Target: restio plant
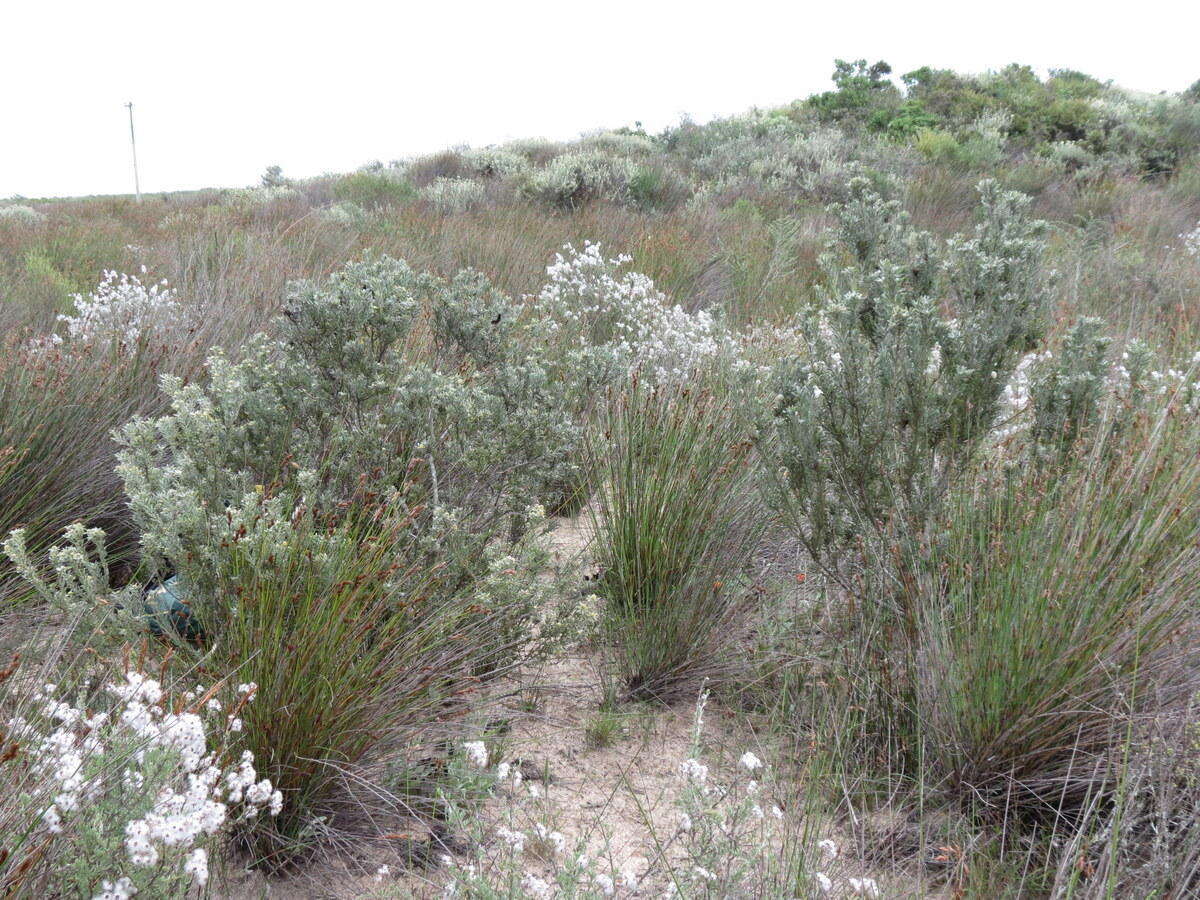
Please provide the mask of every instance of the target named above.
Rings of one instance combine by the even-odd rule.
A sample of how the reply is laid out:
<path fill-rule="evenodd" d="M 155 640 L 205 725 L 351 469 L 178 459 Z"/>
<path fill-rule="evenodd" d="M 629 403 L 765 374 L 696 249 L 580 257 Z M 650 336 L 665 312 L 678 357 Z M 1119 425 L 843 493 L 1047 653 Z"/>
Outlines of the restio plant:
<path fill-rule="evenodd" d="M 601 568 L 600 589 L 608 605 L 606 626 L 624 698 L 663 701 L 695 688 L 705 679 L 729 670 L 742 612 L 752 594 L 750 566 L 764 520 L 752 486 L 755 474 L 750 444 L 728 399 L 701 388 L 675 385 L 653 386 L 636 377 L 627 391 L 616 393 L 601 413 L 601 429 L 589 452 L 600 483 L 595 504 L 596 558 Z"/>

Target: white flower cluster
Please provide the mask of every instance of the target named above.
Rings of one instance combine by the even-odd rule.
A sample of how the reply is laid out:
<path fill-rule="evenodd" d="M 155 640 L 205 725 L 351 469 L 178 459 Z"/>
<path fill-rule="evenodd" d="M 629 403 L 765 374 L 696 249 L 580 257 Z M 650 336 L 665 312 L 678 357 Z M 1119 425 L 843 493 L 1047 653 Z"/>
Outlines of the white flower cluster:
<path fill-rule="evenodd" d="M 1173 396 L 1177 397 L 1184 410 L 1190 414 L 1200 413 L 1200 351 L 1193 355 L 1186 370 L 1177 366 L 1152 367 L 1152 357 L 1148 348 L 1143 345 L 1123 351 L 1120 359 L 1112 368 L 1106 386 L 1121 400 L 1130 404 L 1151 398 Z"/>
<path fill-rule="evenodd" d="M 621 367 L 661 383 L 683 381 L 702 362 L 725 353 L 737 358 L 738 344 L 707 311 L 690 313 L 678 305 L 673 305 L 648 276 L 639 273 L 618 271 L 632 259 L 627 255 L 605 258 L 598 243 L 586 242 L 582 251 L 568 244 L 547 269 L 548 280 L 534 301 L 535 311 L 543 317 L 550 338 L 583 349 L 605 347 Z"/>
<path fill-rule="evenodd" d="M 208 879 L 208 854 L 203 844 L 231 821 L 230 806 L 240 803 L 242 816 L 253 817 L 264 807 L 272 814 L 280 812 L 283 797 L 267 779 L 257 780 L 249 750 L 243 754 L 237 766 L 225 768 L 218 753 L 209 750 L 205 723 L 199 712 L 170 712 L 160 682 L 133 670 L 121 681 L 106 686 L 119 705 L 112 713 L 90 713 L 56 697 L 57 685 L 45 684 L 39 720 L 15 719 L 8 723 L 13 732 L 34 747 L 34 773 L 46 782 L 53 801 L 40 812 L 41 824 L 50 835 L 71 837 L 72 817 L 111 802 L 119 802 L 122 813 L 136 815 L 121 828 L 119 821 L 111 824 L 133 867 L 143 869 L 181 858 L 182 872 L 200 886 Z M 130 897 L 137 889 L 127 877 L 104 883 L 100 897 Z M 107 815 L 81 815 L 82 829 L 96 819 L 102 828 L 110 828 Z M 220 704 L 205 703 L 204 712 L 220 711 Z M 254 690 L 248 689 L 241 702 L 249 702 Z"/>
<path fill-rule="evenodd" d="M 1029 407 L 1031 400 L 1030 390 L 1034 368 L 1040 363 L 1052 358 L 1052 354 L 1049 350 L 1040 353 L 1036 352 L 1026 354 L 1018 363 L 1000 396 L 1000 409 L 997 419 L 996 439 L 1004 440 L 1028 427 L 1029 421 L 1027 416 L 1022 415 Z"/>
<path fill-rule="evenodd" d="M 59 315 L 58 320 L 66 325 L 68 339 L 81 342 L 116 340 L 127 346 L 135 345 L 142 335 L 152 330 L 188 325 L 190 317 L 165 280 L 147 286 L 136 276 L 107 270 L 96 288 L 88 295 L 77 294 L 73 297 L 75 315 Z M 147 271 L 143 265 L 142 275 Z"/>
<path fill-rule="evenodd" d="M 1187 252 L 1191 255 L 1196 256 L 1200 256 L 1200 224 L 1199 222 L 1194 230 L 1184 233 L 1179 236 L 1182 241 Z"/>

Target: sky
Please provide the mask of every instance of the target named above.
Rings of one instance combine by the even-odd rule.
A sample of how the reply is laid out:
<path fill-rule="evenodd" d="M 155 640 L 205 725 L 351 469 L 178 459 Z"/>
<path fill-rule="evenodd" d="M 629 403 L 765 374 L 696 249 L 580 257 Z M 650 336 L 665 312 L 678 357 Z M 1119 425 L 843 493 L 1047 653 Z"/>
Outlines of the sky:
<path fill-rule="evenodd" d="M 126 102 L 133 102 L 142 190 L 148 192 L 252 185 L 272 163 L 293 177 L 348 171 L 374 160 L 389 161 L 462 144 L 480 146 L 521 137 L 571 138 L 584 132 L 641 122 L 654 132 L 689 116 L 697 121 L 788 101 L 828 88 L 834 58 L 885 59 L 897 74 L 925 65 L 976 73 L 1020 61 L 1038 69 L 1073 68 L 1143 92 L 1180 91 L 1200 78 L 1200 5 L 1191 0 L 1113 4 L 1056 0 L 989 2 L 725 2 L 639 0 L 459 3 L 448 0 L 415 3 L 336 0 L 322 3 L 207 0 L 0 1 L 0 198 L 130 193 L 133 185 Z"/>

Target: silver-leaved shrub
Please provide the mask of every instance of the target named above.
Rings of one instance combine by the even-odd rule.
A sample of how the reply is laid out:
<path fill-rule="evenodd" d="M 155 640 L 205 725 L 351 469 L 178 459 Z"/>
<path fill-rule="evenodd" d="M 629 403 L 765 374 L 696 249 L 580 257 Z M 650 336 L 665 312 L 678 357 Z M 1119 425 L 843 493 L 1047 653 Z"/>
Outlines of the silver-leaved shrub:
<path fill-rule="evenodd" d="M 1043 223 L 1028 219 L 1028 199 L 985 180 L 980 186 L 980 220 L 972 236 L 941 241 L 914 228 L 897 202 L 883 199 L 864 178 L 852 181 L 848 202 L 830 208 L 837 218 L 836 241 L 823 259 L 827 289 L 804 321 L 805 351 L 780 368 L 780 395 L 765 445 L 782 475 L 779 495 L 808 551 L 830 571 L 840 568 L 846 546 L 902 523 L 920 528 L 951 479 L 969 462 L 996 422 L 1003 392 L 1020 358 L 1038 339 L 1048 294 L 1041 263 Z"/>

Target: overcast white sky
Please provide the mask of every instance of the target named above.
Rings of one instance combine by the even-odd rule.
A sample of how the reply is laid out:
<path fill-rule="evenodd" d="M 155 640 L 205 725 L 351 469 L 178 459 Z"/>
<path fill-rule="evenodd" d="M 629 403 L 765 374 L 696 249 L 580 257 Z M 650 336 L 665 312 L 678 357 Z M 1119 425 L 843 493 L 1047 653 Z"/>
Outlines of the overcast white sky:
<path fill-rule="evenodd" d="M 253 184 L 267 164 L 277 163 L 292 177 L 349 170 L 377 158 L 384 161 L 459 144 L 483 145 L 515 137 L 571 137 L 587 130 L 641 122 L 657 130 L 687 114 L 698 120 L 785 101 L 828 87 L 834 57 L 887 59 L 898 74 L 924 64 L 976 72 L 1018 61 L 1041 68 L 1069 66 L 1138 90 L 1179 91 L 1200 78 L 1200 5 L 1192 0 L 1105 3 L 1050 0 L 784 3 L 741 0 L 716 4 L 619 0 L 472 2 L 258 2 L 0 0 L 0 194 L 32 197 L 131 192 L 126 100 L 134 101 L 143 190 L 150 191 Z"/>

